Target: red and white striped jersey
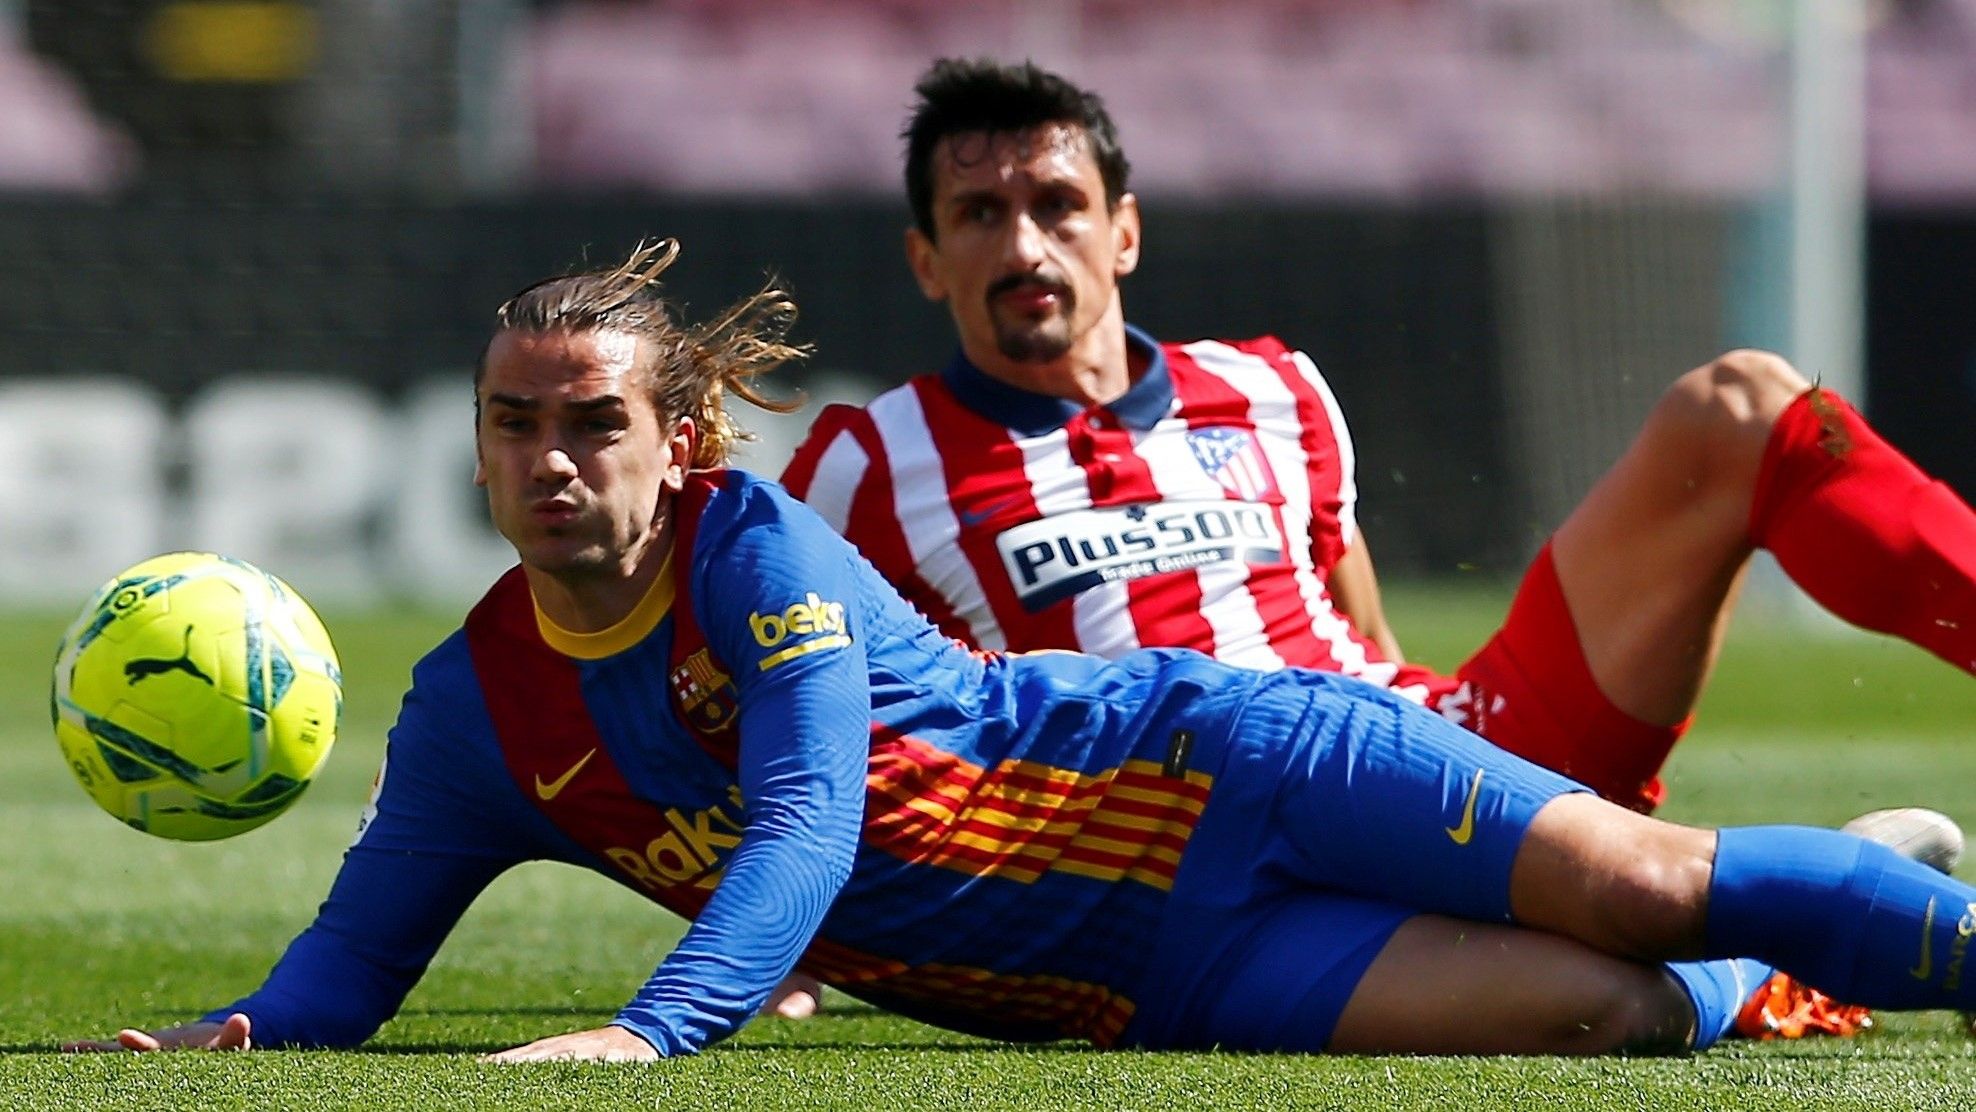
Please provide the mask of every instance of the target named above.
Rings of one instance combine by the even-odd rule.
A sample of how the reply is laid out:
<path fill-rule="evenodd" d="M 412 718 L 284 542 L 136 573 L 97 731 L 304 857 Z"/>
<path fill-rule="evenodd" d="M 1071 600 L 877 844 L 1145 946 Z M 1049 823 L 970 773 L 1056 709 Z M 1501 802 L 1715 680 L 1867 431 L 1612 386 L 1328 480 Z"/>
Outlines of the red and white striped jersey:
<path fill-rule="evenodd" d="M 1070 648 L 1111 657 L 1145 646 L 1191 647 L 1233 664 L 1267 671 L 1292 665 L 1344 672 L 1424 698 L 1425 669 L 1388 662 L 1333 604 L 1325 579 L 1356 535 L 1353 447 L 1341 410 L 1313 361 L 1272 338 L 1163 345 L 1128 327 L 1128 341 L 1148 366 L 1123 397 L 1093 408 L 1031 393 L 991 379 L 960 355 L 940 373 L 918 377 L 859 408 L 827 407 L 793 458 L 782 481 L 853 542 L 902 593 L 947 633 L 979 648 L 1014 651 Z"/>

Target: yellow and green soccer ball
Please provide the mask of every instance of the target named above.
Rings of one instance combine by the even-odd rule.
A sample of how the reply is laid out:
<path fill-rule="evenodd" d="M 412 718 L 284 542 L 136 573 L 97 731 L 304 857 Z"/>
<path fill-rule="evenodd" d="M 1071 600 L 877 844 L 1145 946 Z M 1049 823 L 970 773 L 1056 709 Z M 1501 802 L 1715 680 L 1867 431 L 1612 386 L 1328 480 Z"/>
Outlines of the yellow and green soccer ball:
<path fill-rule="evenodd" d="M 50 710 L 64 758 L 86 791 L 108 813 L 138 830 L 173 839 L 202 841 L 223 838 L 255 828 L 281 813 L 300 796 L 329 753 L 341 714 L 341 677 L 337 659 L 324 625 L 303 599 L 281 580 L 242 561 L 206 553 L 177 553 L 146 560 L 111 579 L 96 592 L 63 637 L 54 671 Z"/>

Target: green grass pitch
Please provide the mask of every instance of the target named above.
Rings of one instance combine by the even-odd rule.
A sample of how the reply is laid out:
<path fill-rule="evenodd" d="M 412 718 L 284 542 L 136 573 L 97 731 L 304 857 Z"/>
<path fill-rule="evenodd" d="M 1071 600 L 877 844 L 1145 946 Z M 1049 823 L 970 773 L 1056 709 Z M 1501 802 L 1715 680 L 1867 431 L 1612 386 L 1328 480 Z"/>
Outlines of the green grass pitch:
<path fill-rule="evenodd" d="M 476 1054 L 605 1021 L 677 936 L 678 924 L 612 883 L 568 868 L 535 865 L 507 876 L 474 907 L 397 1019 L 360 1052 L 68 1057 L 53 1050 L 61 1040 L 178 1021 L 249 990 L 324 893 L 351 830 L 412 660 L 453 625 L 452 616 L 329 615 L 349 681 L 346 727 L 326 773 L 294 811 L 263 829 L 224 843 L 179 846 L 126 830 L 95 809 L 61 766 L 47 720 L 47 669 L 63 621 L 52 617 L 0 619 L 0 1078 L 0 1109 L 499 1108 L 1303 1108 L 1590 1109 L 1755 1107 L 1872 1109 L 1967 1106 L 1976 1094 L 1976 1049 L 1949 1014 L 1886 1017 L 1862 1040 L 1727 1046 L 1695 1058 L 1582 1061 L 1555 1059 L 1343 1059 L 1097 1052 L 1073 1045 L 1005 1046 L 928 1029 L 837 998 L 831 1015 L 802 1025 L 768 1020 L 699 1058 L 650 1066 L 484 1066 Z M 1976 682 L 1907 647 L 1861 636 L 1737 631 L 1692 735 L 1671 764 L 1669 818 L 1711 823 L 1795 820 L 1834 824 L 1863 809 L 1914 802 L 1937 806 L 1976 827 Z M 1404 641 L 1416 658 L 1451 666 L 1493 626 L 1502 596 L 1477 590 L 1401 590 L 1388 599 Z"/>

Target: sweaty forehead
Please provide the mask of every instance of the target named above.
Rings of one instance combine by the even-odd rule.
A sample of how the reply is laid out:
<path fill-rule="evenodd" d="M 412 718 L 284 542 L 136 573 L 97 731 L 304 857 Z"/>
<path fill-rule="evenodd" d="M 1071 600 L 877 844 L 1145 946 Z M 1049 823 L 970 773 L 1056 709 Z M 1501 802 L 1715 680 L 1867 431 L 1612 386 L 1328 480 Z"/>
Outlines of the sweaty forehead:
<path fill-rule="evenodd" d="M 498 393 L 540 398 L 550 394 L 569 397 L 625 393 L 625 382 L 636 374 L 640 346 L 637 337 L 618 331 L 547 331 L 505 330 L 494 335 L 485 354 L 478 389 L 481 396 Z"/>
<path fill-rule="evenodd" d="M 557 329 L 544 332 L 505 329 L 494 336 L 488 348 L 487 359 L 489 370 L 500 369 L 531 375 L 573 375 L 622 373 L 637 363 L 638 339 L 630 334 L 613 330 L 579 331 Z"/>
<path fill-rule="evenodd" d="M 979 131 L 958 133 L 944 138 L 934 150 L 935 190 L 987 188 L 998 184 L 1028 180 L 1070 179 L 1101 176 L 1086 132 L 1075 124 L 1053 123 L 1018 131 Z"/>

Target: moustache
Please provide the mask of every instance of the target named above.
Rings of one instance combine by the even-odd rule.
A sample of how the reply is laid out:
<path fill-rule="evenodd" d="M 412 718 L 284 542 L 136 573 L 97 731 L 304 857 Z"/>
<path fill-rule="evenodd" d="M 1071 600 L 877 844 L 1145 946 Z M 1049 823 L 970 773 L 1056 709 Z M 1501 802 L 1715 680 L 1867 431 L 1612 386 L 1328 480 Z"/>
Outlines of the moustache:
<path fill-rule="evenodd" d="M 1068 284 L 1061 279 L 1033 274 L 1017 274 L 1007 276 L 994 282 L 987 290 L 987 297 L 990 301 L 1006 293 L 1021 289 L 1032 288 L 1056 295 L 1067 304 L 1071 302 L 1073 295 Z"/>

